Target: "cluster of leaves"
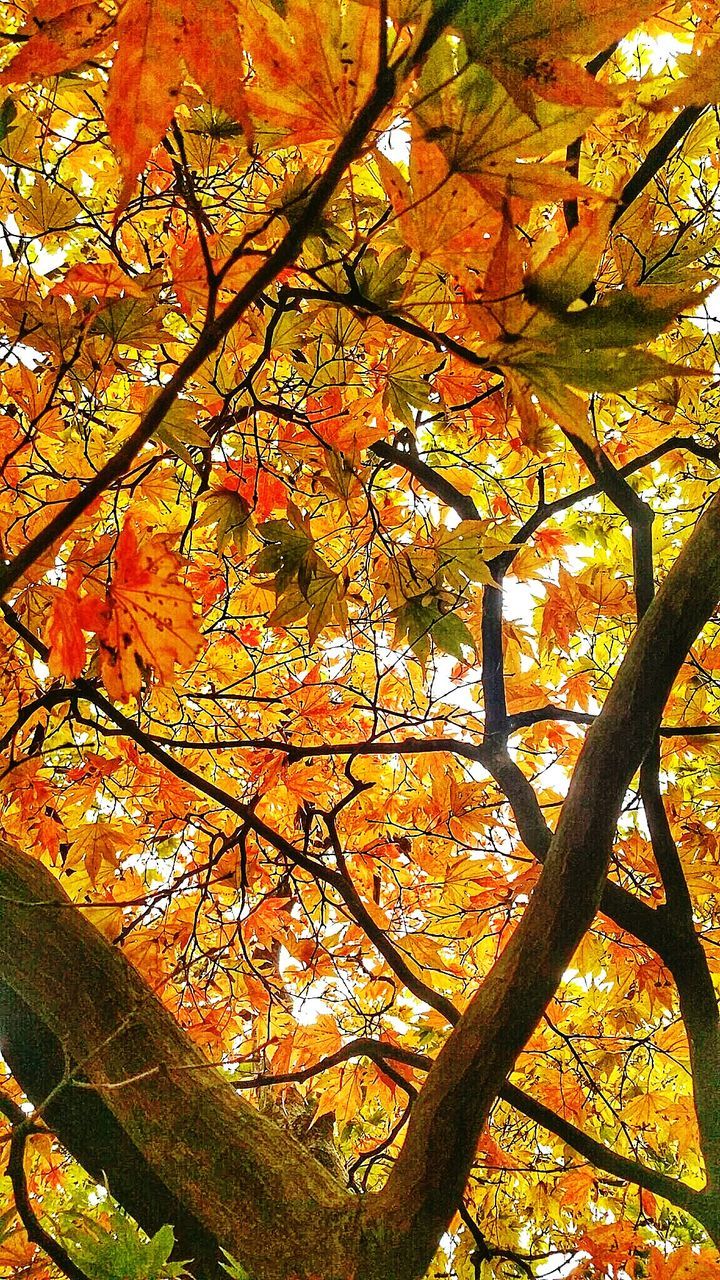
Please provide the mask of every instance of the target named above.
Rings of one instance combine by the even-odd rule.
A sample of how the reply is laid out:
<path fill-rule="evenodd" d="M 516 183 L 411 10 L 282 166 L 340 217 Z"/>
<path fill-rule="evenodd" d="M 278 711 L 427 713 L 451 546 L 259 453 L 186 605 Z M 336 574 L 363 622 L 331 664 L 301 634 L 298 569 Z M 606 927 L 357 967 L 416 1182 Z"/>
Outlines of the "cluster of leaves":
<path fill-rule="evenodd" d="M 488 770 L 487 739 L 502 733 L 552 825 L 589 724 L 599 710 L 636 623 L 636 584 L 627 520 L 604 481 L 604 466 L 655 513 L 655 576 L 670 565 L 718 475 L 716 333 L 709 290 L 718 276 L 718 13 L 704 0 L 468 0 L 419 64 L 412 59 L 435 7 L 427 0 L 212 0 L 41 1 L 8 5 L 0 112 L 0 323 L 6 364 L 0 385 L 0 547 L 7 566 L 34 546 L 2 615 L 0 822 L 5 836 L 38 856 L 129 957 L 182 1024 L 260 1105 L 274 1075 L 297 1075 L 316 1122 L 329 1115 L 351 1186 L 378 1187 L 447 1021 L 419 987 L 463 1007 L 517 923 L 539 873 L 500 778 Z M 687 1044 L 670 975 L 650 948 L 601 916 L 517 1065 L 513 1082 L 588 1136 L 692 1187 L 703 1184 Z M 483 1139 L 466 1199 L 500 1277 L 545 1256 L 578 1277 L 720 1277 L 720 1256 L 688 1213 L 595 1167 L 559 1136 L 502 1100 Z M 667 707 L 661 759 L 665 801 L 713 978 L 718 974 L 720 713 L 716 627 L 695 645 Z M 99 1217 L 81 1252 L 88 1275 L 171 1276 L 167 1237 L 147 1245 Z M 612 877 L 650 904 L 664 898 L 639 798 L 631 794 L 621 820 Z M 60 1149 L 36 1138 L 27 1177 L 47 1219 L 61 1218 L 74 1172 Z M 53 1266 L 24 1239 L 8 1191 L 0 1273 L 45 1280 Z M 379 49 L 396 69 L 396 89 L 353 150 L 346 139 L 377 86 Z M 356 1038 L 419 1055 L 390 1069 L 340 1053 Z M 459 1222 L 441 1262 L 467 1280 L 478 1241 Z M 344 160 L 321 208 L 312 206 L 332 154 Z M 42 532 L 72 502 L 78 516 L 46 545 Z M 678 150 L 664 144 L 681 110 L 687 129 Z M 504 575 L 505 628 L 493 632 Z M 303 1073 L 339 1053 L 323 1075 Z"/>
<path fill-rule="evenodd" d="M 187 1275 L 184 1266 L 170 1261 L 174 1246 L 174 1235 L 171 1226 L 162 1227 L 151 1240 L 144 1241 L 132 1221 L 111 1209 L 107 1225 L 85 1219 L 80 1227 L 66 1234 L 67 1245 L 74 1260 L 94 1280 L 116 1280 L 120 1275 L 125 1280 L 178 1280 Z"/>

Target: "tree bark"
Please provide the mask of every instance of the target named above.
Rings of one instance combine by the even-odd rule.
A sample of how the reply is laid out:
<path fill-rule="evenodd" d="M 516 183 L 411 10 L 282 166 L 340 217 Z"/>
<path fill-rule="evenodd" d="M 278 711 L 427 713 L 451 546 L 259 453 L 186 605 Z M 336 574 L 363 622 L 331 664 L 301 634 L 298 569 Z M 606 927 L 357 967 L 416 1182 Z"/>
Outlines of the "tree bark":
<path fill-rule="evenodd" d="M 65 1056 L 93 1086 L 129 1142 L 123 1143 L 122 1159 L 135 1148 L 151 1175 L 150 1193 L 159 1188 L 161 1197 L 147 1225 L 171 1209 L 173 1225 L 184 1235 L 199 1231 L 196 1248 L 212 1239 L 239 1258 L 254 1280 L 284 1280 L 293 1275 L 348 1276 L 350 1259 L 357 1251 L 357 1203 L 301 1145 L 249 1105 L 205 1058 L 135 970 L 72 903 L 51 873 L 27 855 L 0 841 L 0 979 L 61 1046 Z M 66 1082 L 53 1102 L 56 1109 L 66 1094 L 63 1132 L 86 1166 L 95 1170 L 102 1159 L 110 1180 L 123 1179 L 123 1203 L 138 1213 L 138 1206 L 128 1199 L 126 1178 L 119 1172 L 121 1153 L 112 1151 L 112 1132 L 104 1142 L 104 1153 L 96 1152 L 92 1130 L 92 1091 Z M 208 1275 L 207 1251 L 203 1248 L 199 1273 Z M 17 1018 L 23 1006 L 9 998 Z M 82 1110 L 87 1106 L 87 1124 L 82 1124 Z M 7 1011 L 2 1016 L 7 1038 Z"/>
<path fill-rule="evenodd" d="M 97 1182 L 107 1182 L 110 1192 L 150 1236 L 168 1222 L 174 1226 L 177 1259 L 193 1259 L 194 1280 L 217 1280 L 219 1250 L 217 1240 L 168 1189 L 137 1149 L 98 1092 L 70 1087 L 59 1090 L 43 1111 L 43 1118 L 68 1151 Z M 39 1108 L 64 1078 L 67 1065 L 60 1041 L 10 986 L 0 981 L 0 1054 L 29 1100 Z"/>
<path fill-rule="evenodd" d="M 407 1280 L 422 1275 L 456 1209 L 469 1174 L 480 1132 L 506 1077 L 560 983 L 575 950 L 596 913 L 608 867 L 619 813 L 628 785 L 650 747 L 672 684 L 689 648 L 720 599 L 720 497 L 715 496 L 637 628 L 602 711 L 588 733 L 537 886 L 514 935 L 442 1049 L 412 1111 L 406 1139 L 384 1189 L 367 1208 L 382 1226 L 383 1239 L 399 1241 L 390 1275 Z"/>

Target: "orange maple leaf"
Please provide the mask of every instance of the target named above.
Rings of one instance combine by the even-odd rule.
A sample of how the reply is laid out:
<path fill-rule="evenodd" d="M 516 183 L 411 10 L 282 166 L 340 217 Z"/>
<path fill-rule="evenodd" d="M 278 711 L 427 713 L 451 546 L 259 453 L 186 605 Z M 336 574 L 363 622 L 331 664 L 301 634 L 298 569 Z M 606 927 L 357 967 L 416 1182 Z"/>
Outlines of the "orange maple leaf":
<path fill-rule="evenodd" d="M 40 0 L 29 15 L 19 34 L 26 42 L 0 77 L 0 83 L 20 83 L 54 76 L 80 65 L 103 51 L 112 38 L 113 20 L 111 14 L 98 3 L 79 3 L 75 0 Z"/>
<path fill-rule="evenodd" d="M 75 592 L 58 588 L 54 591 L 52 604 L 45 632 L 45 639 L 49 649 L 48 665 L 52 676 L 64 675 L 68 680 L 76 679 L 82 671 L 86 660 L 86 643 L 77 610 L 77 596 Z"/>
<path fill-rule="evenodd" d="M 650 1280 L 716 1280 L 720 1275 L 720 1262 L 708 1252 L 698 1253 L 690 1246 L 685 1246 L 665 1257 L 657 1249 L 653 1249 L 648 1274 Z"/>
<path fill-rule="evenodd" d="M 172 679 L 176 665 L 187 666 L 193 661 L 202 647 L 203 641 L 193 614 L 193 599 L 191 593 L 177 578 L 182 561 L 169 549 L 165 537 L 157 535 L 141 541 L 133 521 L 126 521 L 119 538 L 115 555 L 115 567 L 108 595 L 102 626 L 98 634 L 102 677 L 110 696 L 125 701 L 139 694 L 144 675 L 151 671 L 160 684 Z"/>
<path fill-rule="evenodd" d="M 69 574 L 66 588 L 52 588 L 52 602 L 45 629 L 45 639 L 49 649 L 48 667 L 53 676 L 63 675 L 67 680 L 74 680 L 80 675 L 85 665 L 87 654 L 84 632 L 96 631 L 101 627 L 103 616 L 103 603 L 94 596 L 80 597 L 81 577 L 80 572 L 74 571 Z"/>
<path fill-rule="evenodd" d="M 244 51 L 236 16 L 228 0 L 124 0 L 117 22 L 118 51 L 109 78 L 106 117 L 111 140 L 119 156 L 123 177 L 118 206 L 121 210 L 130 198 L 136 179 L 155 145 L 160 142 L 173 117 L 182 85 L 187 76 L 197 81 L 218 105 L 240 122 L 248 135 L 253 134 L 244 96 Z"/>
<path fill-rule="evenodd" d="M 97 4 L 79 4 L 74 0 L 40 0 L 21 32 L 30 38 L 0 77 L 0 83 L 20 83 L 56 75 L 82 63 L 106 49 L 111 40 L 117 40 L 118 49 L 109 75 L 106 117 L 110 138 L 119 157 L 123 179 L 118 202 L 118 211 L 127 204 L 139 174 L 172 121 L 184 80 L 191 78 L 206 90 L 211 99 L 241 124 L 248 137 L 253 133 L 244 93 L 246 66 L 240 28 L 230 0 L 123 0 L 115 25 Z"/>

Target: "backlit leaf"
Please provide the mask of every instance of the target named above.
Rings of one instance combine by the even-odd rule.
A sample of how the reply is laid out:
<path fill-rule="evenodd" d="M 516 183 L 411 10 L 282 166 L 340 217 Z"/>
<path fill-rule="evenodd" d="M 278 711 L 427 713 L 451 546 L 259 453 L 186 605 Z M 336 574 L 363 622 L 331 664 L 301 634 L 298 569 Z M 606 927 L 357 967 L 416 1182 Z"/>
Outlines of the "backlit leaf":
<path fill-rule="evenodd" d="M 101 672 L 108 692 L 124 702 L 140 693 L 144 678 L 154 677 L 161 683 L 172 679 L 177 664 L 186 669 L 201 650 L 203 642 L 194 615 L 192 595 L 179 579 L 181 562 L 162 536 L 143 537 L 133 523 L 127 522 L 120 536 L 114 559 L 114 568 L 107 600 L 104 623 L 99 634 Z"/>

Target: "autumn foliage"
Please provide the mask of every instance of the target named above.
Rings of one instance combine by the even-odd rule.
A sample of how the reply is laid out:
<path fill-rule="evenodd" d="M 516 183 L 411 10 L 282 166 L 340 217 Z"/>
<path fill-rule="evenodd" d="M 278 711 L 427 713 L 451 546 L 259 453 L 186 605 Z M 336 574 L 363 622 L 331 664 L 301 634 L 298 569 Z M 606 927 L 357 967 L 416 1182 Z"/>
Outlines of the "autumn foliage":
<path fill-rule="evenodd" d="M 7 0 L 0 25 L 0 635 L 0 1277 L 168 1280 L 187 1269 L 198 1280 L 418 1280 L 569 1276 L 584 1280 L 720 1280 L 720 828 L 720 519 L 716 295 L 720 257 L 720 12 L 712 0 Z"/>

